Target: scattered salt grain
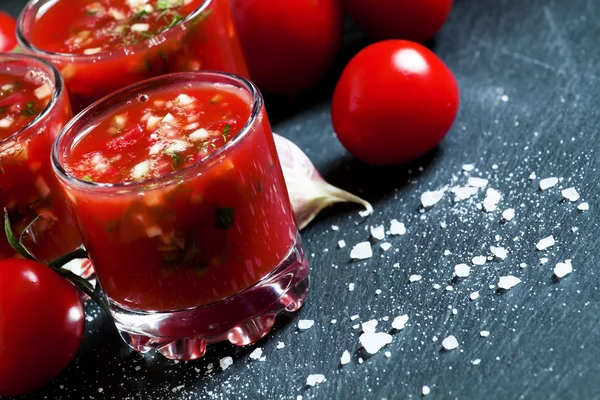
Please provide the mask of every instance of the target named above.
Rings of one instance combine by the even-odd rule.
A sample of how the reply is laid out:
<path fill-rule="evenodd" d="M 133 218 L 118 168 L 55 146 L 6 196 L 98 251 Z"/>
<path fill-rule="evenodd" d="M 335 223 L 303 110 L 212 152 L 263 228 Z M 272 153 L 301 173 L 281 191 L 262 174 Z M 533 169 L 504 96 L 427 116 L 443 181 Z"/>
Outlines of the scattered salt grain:
<path fill-rule="evenodd" d="M 371 235 L 374 239 L 379 240 L 383 240 L 385 237 L 385 229 L 383 225 L 373 227 L 372 225 L 370 228 Z"/>
<path fill-rule="evenodd" d="M 580 229 L 577 227 L 572 227 L 571 230 L 574 234 L 575 233 Z"/>
<path fill-rule="evenodd" d="M 378 289 L 376 289 L 375 293 L 376 295 L 380 295 L 382 292 L 382 290 Z"/>
<path fill-rule="evenodd" d="M 441 285 L 437 284 L 433 284 L 433 288 L 436 290 L 440 289 L 441 287 Z"/>
<path fill-rule="evenodd" d="M 579 204 L 577 208 L 577 209 L 581 211 L 585 211 L 589 210 L 589 204 L 586 202 L 582 202 L 584 203 Z"/>
<path fill-rule="evenodd" d="M 260 348 L 257 348 L 253 351 L 250 353 L 249 358 L 253 360 L 257 360 L 261 357 L 263 352 L 262 348 L 258 347 Z"/>
<path fill-rule="evenodd" d="M 373 319 L 362 323 L 362 329 L 364 333 L 374 333 L 378 324 L 378 321 L 375 319 Z"/>
<path fill-rule="evenodd" d="M 469 172 L 473 170 L 474 170 L 475 166 L 472 164 L 464 164 L 462 167 L 463 171 Z"/>
<path fill-rule="evenodd" d="M 351 321 L 353 321 L 359 318 L 359 315 L 352 315 L 350 318 Z"/>
<path fill-rule="evenodd" d="M 535 172 L 533 172 L 529 175 L 529 179 L 531 180 L 535 180 L 537 177 Z"/>
<path fill-rule="evenodd" d="M 470 274 L 470 267 L 466 264 L 456 264 L 454 268 L 454 275 L 459 278 L 465 278 L 469 276 Z"/>
<path fill-rule="evenodd" d="M 421 196 L 421 201 L 422 205 L 424 208 L 428 208 L 433 206 L 439 202 L 442 198 L 443 198 L 445 190 L 439 190 L 437 191 L 428 191 L 424 192 Z"/>
<path fill-rule="evenodd" d="M 333 319 L 329 322 L 332 324 L 333 324 L 337 323 L 337 319 Z"/>
<path fill-rule="evenodd" d="M 333 231 L 338 231 L 339 229 L 340 228 L 336 225 L 332 225 L 331 228 Z"/>
<path fill-rule="evenodd" d="M 392 336 L 386 333 L 382 332 L 372 332 L 368 333 L 363 333 L 359 338 L 359 340 L 364 349 L 370 354 L 375 354 L 385 346 L 392 342 Z"/>
<path fill-rule="evenodd" d="M 393 329 L 400 330 L 404 329 L 409 319 L 408 315 L 405 314 L 394 318 L 391 325 Z"/>
<path fill-rule="evenodd" d="M 547 249 L 555 245 L 555 240 L 552 235 L 542 239 L 538 242 L 536 246 L 537 250 L 542 251 Z"/>
<path fill-rule="evenodd" d="M 504 210 L 502 214 L 502 218 L 506 221 L 511 221 L 515 216 L 515 211 L 513 208 L 509 208 L 509 209 Z"/>
<path fill-rule="evenodd" d="M 477 188 L 481 188 L 487 186 L 487 185 L 489 181 L 488 180 L 484 178 L 474 177 L 469 177 L 467 181 L 467 184 L 472 187 Z"/>
<path fill-rule="evenodd" d="M 458 310 L 455 308 L 454 307 L 451 311 L 452 315 L 456 315 L 458 314 Z"/>
<path fill-rule="evenodd" d="M 301 330 L 306 330 L 311 328 L 314 324 L 314 320 L 299 320 L 298 323 L 298 329 Z"/>
<path fill-rule="evenodd" d="M 478 365 L 482 362 L 481 361 L 480 359 L 476 359 L 471 361 L 472 365 Z"/>
<path fill-rule="evenodd" d="M 573 270 L 570 260 L 568 260 L 564 262 L 565 263 L 561 262 L 557 263 L 554 269 L 554 274 L 557 278 L 561 279 L 570 274 Z"/>
<path fill-rule="evenodd" d="M 527 267 L 527 264 L 525 263 L 521 263 L 520 262 L 519 267 L 523 269 Z"/>
<path fill-rule="evenodd" d="M 486 263 L 487 259 L 485 256 L 477 256 L 472 258 L 472 263 L 479 266 L 483 265 Z"/>
<path fill-rule="evenodd" d="M 464 187 L 455 187 L 451 188 L 451 192 L 455 195 L 454 200 L 456 202 L 463 201 L 461 200 L 466 200 L 477 194 L 479 188 L 475 187 L 466 186 Z"/>
<path fill-rule="evenodd" d="M 505 260 L 507 257 L 507 250 L 503 247 L 498 247 L 492 246 L 491 245 L 490 250 L 495 257 L 501 260 Z"/>
<path fill-rule="evenodd" d="M 502 95 L 500 99 L 501 99 L 502 102 L 508 102 L 509 98 L 507 95 Z"/>
<path fill-rule="evenodd" d="M 392 246 L 390 243 L 384 242 L 385 243 L 381 243 L 380 246 L 383 251 L 385 251 L 389 250 Z"/>
<path fill-rule="evenodd" d="M 353 283 L 349 283 L 348 285 L 348 289 L 350 292 L 354 291 L 355 287 L 355 284 Z"/>
<path fill-rule="evenodd" d="M 497 206 L 500 201 L 501 197 L 501 195 L 497 190 L 490 188 L 486 190 L 486 196 L 483 202 L 483 207 L 486 212 L 491 212 L 496 210 Z"/>
<path fill-rule="evenodd" d="M 501 276 L 499 279 L 498 284 L 498 288 L 502 290 L 509 290 L 519 284 L 522 281 L 520 279 L 514 276 L 508 275 L 510 276 Z"/>
<path fill-rule="evenodd" d="M 458 348 L 459 344 L 456 338 L 452 335 L 451 335 L 447 337 L 442 341 L 442 347 L 447 351 L 453 350 L 457 348 Z"/>
<path fill-rule="evenodd" d="M 550 259 L 543 257 L 545 258 L 541 258 L 540 261 L 541 264 L 546 264 L 549 260 Z"/>
<path fill-rule="evenodd" d="M 338 243 L 339 248 L 343 248 L 346 247 L 346 242 L 343 240 L 339 240 Z"/>
<path fill-rule="evenodd" d="M 390 223 L 390 228 L 388 232 L 391 235 L 404 235 L 406 232 L 406 228 L 404 224 L 395 219 L 392 219 Z"/>
<path fill-rule="evenodd" d="M 425 396 L 429 395 L 431 391 L 429 387 L 427 386 L 423 386 L 422 389 L 422 395 Z"/>
<path fill-rule="evenodd" d="M 351 251 L 350 256 L 351 259 L 359 259 L 359 260 L 371 258 L 373 254 L 371 246 L 372 245 L 368 242 L 361 242 L 357 244 L 356 244 Z"/>
<path fill-rule="evenodd" d="M 485 330 L 484 330 L 480 332 L 480 336 L 484 338 L 488 337 L 490 334 L 490 332 Z"/>
<path fill-rule="evenodd" d="M 276 349 L 280 350 L 281 349 L 285 348 L 285 343 L 280 341 L 279 341 L 276 347 Z"/>
<path fill-rule="evenodd" d="M 452 291 L 454 290 L 453 286 L 449 285 L 448 284 L 445 288 L 446 291 Z"/>
<path fill-rule="evenodd" d="M 571 188 L 563 189 L 561 193 L 564 198 L 571 202 L 575 202 L 575 201 L 579 200 L 580 196 L 576 189 L 572 187 Z"/>
<path fill-rule="evenodd" d="M 320 374 L 312 374 L 307 377 L 306 384 L 309 386 L 313 387 L 324 382 L 326 380 L 324 375 Z"/>
<path fill-rule="evenodd" d="M 414 282 L 420 281 L 422 278 L 422 276 L 417 274 L 414 274 L 409 277 L 409 282 L 413 283 Z"/>
<path fill-rule="evenodd" d="M 228 368 L 233 364 L 233 360 L 232 357 L 228 356 L 223 358 L 219 361 L 221 369 L 224 371 Z"/>
<path fill-rule="evenodd" d="M 541 190 L 546 190 L 553 187 L 557 185 L 559 180 L 555 177 L 549 177 L 551 178 L 546 178 L 541 180 L 539 184 Z"/>
<path fill-rule="evenodd" d="M 451 255 L 452 254 L 450 250 L 445 250 L 443 254 L 445 256 Z"/>
<path fill-rule="evenodd" d="M 347 364 L 351 361 L 351 357 L 350 353 L 346 350 L 345 350 L 342 355 L 340 360 L 340 364 L 342 365 L 346 365 Z"/>
<path fill-rule="evenodd" d="M 392 354 L 390 353 L 392 352 L 387 351 L 383 354 L 388 358 L 390 358 Z"/>
<path fill-rule="evenodd" d="M 479 296 L 480 296 L 478 291 L 474 292 L 469 295 L 470 300 L 474 301 L 475 300 L 479 298 Z"/>

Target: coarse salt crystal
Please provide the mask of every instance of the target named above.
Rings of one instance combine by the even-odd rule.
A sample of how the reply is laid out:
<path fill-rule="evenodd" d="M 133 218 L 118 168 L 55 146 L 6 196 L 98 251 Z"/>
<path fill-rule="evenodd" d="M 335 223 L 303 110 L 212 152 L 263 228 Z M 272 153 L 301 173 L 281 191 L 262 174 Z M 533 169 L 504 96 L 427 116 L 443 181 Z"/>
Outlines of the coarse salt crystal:
<path fill-rule="evenodd" d="M 407 322 L 408 322 L 409 318 L 410 317 L 406 314 L 402 315 L 394 318 L 391 325 L 393 329 L 400 330 L 404 329 Z"/>
<path fill-rule="evenodd" d="M 488 179 L 476 177 L 469 177 L 467 181 L 467 184 L 472 187 L 477 188 L 482 188 L 488 185 Z"/>
<path fill-rule="evenodd" d="M 388 232 L 391 235 L 404 235 L 406 232 L 406 228 L 404 224 L 395 219 L 392 219 L 390 223 L 390 228 Z"/>
<path fill-rule="evenodd" d="M 392 342 L 392 336 L 386 333 L 380 332 L 372 332 L 368 333 L 363 333 L 359 338 L 359 340 L 364 349 L 370 354 L 375 354 L 385 346 Z"/>
<path fill-rule="evenodd" d="M 531 180 L 535 180 L 537 177 L 535 172 L 533 172 L 529 175 L 529 179 Z"/>
<path fill-rule="evenodd" d="M 449 285 L 448 284 L 445 288 L 446 291 L 452 291 L 454 290 L 453 286 Z"/>
<path fill-rule="evenodd" d="M 311 328 L 314 324 L 314 320 L 299 320 L 298 323 L 298 329 L 301 330 L 306 330 Z"/>
<path fill-rule="evenodd" d="M 373 254 L 371 244 L 368 242 L 362 242 L 357 244 L 356 244 L 351 251 L 350 256 L 351 259 L 359 259 L 359 260 L 371 258 Z"/>
<path fill-rule="evenodd" d="M 451 335 L 447 337 L 442 341 L 442 347 L 447 351 L 453 350 L 459 347 L 459 344 L 455 336 Z"/>
<path fill-rule="evenodd" d="M 457 315 L 458 311 L 456 308 L 453 308 L 451 311 L 452 315 Z"/>
<path fill-rule="evenodd" d="M 381 247 L 383 251 L 385 251 L 389 250 L 392 246 L 390 243 L 384 242 L 385 243 L 381 243 L 380 246 Z"/>
<path fill-rule="evenodd" d="M 515 216 L 515 211 L 513 208 L 509 208 L 509 209 L 504 210 L 502 214 L 502 218 L 506 221 L 511 221 Z"/>
<path fill-rule="evenodd" d="M 447 256 L 452 254 L 450 250 L 444 250 L 444 251 L 443 255 L 446 256 Z"/>
<path fill-rule="evenodd" d="M 484 330 L 480 332 L 480 336 L 485 338 L 486 337 L 487 337 L 491 334 L 489 333 L 491 332 Z"/>
<path fill-rule="evenodd" d="M 340 364 L 342 365 L 346 365 L 347 364 L 351 361 L 351 357 L 350 353 L 346 350 L 345 350 L 342 355 L 340 360 Z"/>
<path fill-rule="evenodd" d="M 577 227 L 572 227 L 571 230 L 574 234 L 575 233 L 580 229 Z"/>
<path fill-rule="evenodd" d="M 409 282 L 413 283 L 414 282 L 420 281 L 422 278 L 422 276 L 417 274 L 412 274 L 414 275 L 410 275 L 409 280 Z"/>
<path fill-rule="evenodd" d="M 374 333 L 378 324 L 378 321 L 375 319 L 373 319 L 362 323 L 362 329 L 364 333 Z"/>
<path fill-rule="evenodd" d="M 456 264 L 454 268 L 454 275 L 459 278 L 465 278 L 469 276 L 470 274 L 470 267 L 466 264 Z"/>
<path fill-rule="evenodd" d="M 339 227 L 336 225 L 332 225 L 331 228 L 332 230 L 337 231 L 339 230 Z"/>
<path fill-rule="evenodd" d="M 497 206 L 500 201 L 501 197 L 501 195 L 497 190 L 490 188 L 486 190 L 486 196 L 483 202 L 483 207 L 486 212 L 491 212 L 496 210 Z"/>
<path fill-rule="evenodd" d="M 228 368 L 233 364 L 233 360 L 232 357 L 228 356 L 223 358 L 219 361 L 221 369 L 224 371 Z"/>
<path fill-rule="evenodd" d="M 258 347 L 260 348 L 257 348 L 253 351 L 250 353 L 249 358 L 253 360 L 257 360 L 261 357 L 263 352 L 262 348 Z"/>
<path fill-rule="evenodd" d="M 498 284 L 498 288 L 502 290 L 509 290 L 514 287 L 520 283 L 521 283 L 521 280 L 514 276 L 511 275 L 507 276 L 501 276 L 499 279 Z"/>
<path fill-rule="evenodd" d="M 486 263 L 487 259 L 485 256 L 476 256 L 472 258 L 472 263 L 479 266 L 483 265 Z"/>
<path fill-rule="evenodd" d="M 542 251 L 547 249 L 555 245 L 555 240 L 552 235 L 549 236 L 540 240 L 536 245 L 537 250 Z"/>
<path fill-rule="evenodd" d="M 577 206 L 577 209 L 581 211 L 585 211 L 589 210 L 589 204 L 587 202 L 583 202 Z"/>
<path fill-rule="evenodd" d="M 469 172 L 473 170 L 474 170 L 475 166 L 472 164 L 464 164 L 462 167 L 463 171 L 465 171 Z"/>
<path fill-rule="evenodd" d="M 557 263 L 554 269 L 554 274 L 557 278 L 561 279 L 571 273 L 573 270 L 570 260 L 568 260 L 564 262 L 565 263 L 561 262 Z"/>
<path fill-rule="evenodd" d="M 390 358 L 392 354 L 390 353 L 392 352 L 387 351 L 383 354 L 388 358 Z"/>
<path fill-rule="evenodd" d="M 427 386 L 423 386 L 422 389 L 422 395 L 425 396 L 429 395 L 431 391 L 429 387 Z"/>
<path fill-rule="evenodd" d="M 281 341 L 279 341 L 276 347 L 277 349 L 281 349 L 285 348 L 285 343 Z"/>
<path fill-rule="evenodd" d="M 439 202 L 443 197 L 445 192 L 445 190 L 441 189 L 443 190 L 433 191 L 428 191 L 424 192 L 421 196 L 421 201 L 422 205 L 424 208 L 428 208 L 433 206 Z"/>
<path fill-rule="evenodd" d="M 509 98 L 507 95 L 502 95 L 500 99 L 501 99 L 502 102 L 508 102 Z"/>
<path fill-rule="evenodd" d="M 495 257 L 501 260 L 505 260 L 507 257 L 507 250 L 503 247 L 498 247 L 492 246 L 491 245 L 490 250 Z"/>
<path fill-rule="evenodd" d="M 454 201 L 457 202 L 464 200 L 466 200 L 478 193 L 478 188 L 476 187 L 466 186 L 464 187 L 454 187 L 450 189 L 451 191 L 455 196 Z"/>
<path fill-rule="evenodd" d="M 312 374 L 307 377 L 306 384 L 309 386 L 313 387 L 324 382 L 326 379 L 324 375 L 320 374 Z"/>
<path fill-rule="evenodd" d="M 543 257 L 545 258 L 540 258 L 540 263 L 542 264 L 546 264 L 549 260 L 550 259 Z"/>
<path fill-rule="evenodd" d="M 478 291 L 474 292 L 469 295 L 470 300 L 474 301 L 475 300 L 479 298 L 479 296 L 480 296 Z"/>
<path fill-rule="evenodd" d="M 355 284 L 353 283 L 349 283 L 348 288 L 348 289 L 350 292 L 354 291 L 355 287 Z"/>
<path fill-rule="evenodd" d="M 540 189 L 542 190 L 546 190 L 553 187 L 557 185 L 559 180 L 555 177 L 549 177 L 551 178 L 546 178 L 541 180 L 539 184 Z"/>
<path fill-rule="evenodd" d="M 339 240 L 338 243 L 339 248 L 343 248 L 346 247 L 346 242 L 343 240 Z"/>
<path fill-rule="evenodd" d="M 579 200 L 580 196 L 578 192 L 575 188 L 574 189 L 573 187 L 562 190 L 561 193 L 563 197 L 571 202 L 575 202 L 575 201 Z"/>
<path fill-rule="evenodd" d="M 371 226 L 370 229 L 371 235 L 374 239 L 379 240 L 383 240 L 385 237 L 385 230 L 383 225 L 380 225 L 375 227 Z"/>
<path fill-rule="evenodd" d="M 527 264 L 525 263 L 520 263 L 519 265 L 520 269 L 521 267 L 522 269 L 527 267 Z"/>

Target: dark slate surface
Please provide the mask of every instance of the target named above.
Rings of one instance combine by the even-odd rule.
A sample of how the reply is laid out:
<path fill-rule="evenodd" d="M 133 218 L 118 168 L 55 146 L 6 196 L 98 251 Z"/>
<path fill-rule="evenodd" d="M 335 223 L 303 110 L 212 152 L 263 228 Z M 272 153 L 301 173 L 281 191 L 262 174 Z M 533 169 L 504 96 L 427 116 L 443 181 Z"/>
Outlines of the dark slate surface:
<path fill-rule="evenodd" d="M 420 398 L 423 384 L 432 387 L 428 398 L 451 399 L 583 399 L 600 398 L 600 295 L 598 291 L 598 154 L 598 107 L 600 55 L 598 48 L 600 3 L 588 0 L 457 0 L 451 17 L 432 47 L 456 74 L 461 90 L 461 108 L 455 126 L 437 150 L 414 166 L 374 170 L 353 160 L 338 143 L 330 126 L 328 97 L 339 67 L 320 88 L 292 104 L 268 99 L 275 130 L 299 143 L 330 182 L 358 193 L 373 202 L 376 212 L 365 221 L 352 206 L 339 206 L 328 210 L 303 233 L 312 268 L 312 288 L 306 306 L 295 316 L 280 319 L 275 331 L 260 343 L 267 361 L 249 362 L 248 355 L 256 346 L 237 348 L 226 344 L 214 346 L 203 360 L 179 364 L 156 356 L 140 356 L 126 349 L 108 321 L 92 304 L 86 307 L 91 316 L 79 357 L 61 377 L 30 398 L 69 399 L 201 399 L 273 398 L 366 399 Z M 471 162 L 478 168 L 470 175 L 490 178 L 490 186 L 503 193 L 498 211 L 487 214 L 475 208 L 485 193 L 481 192 L 472 200 L 453 205 L 449 195 L 431 210 L 419 212 L 420 193 L 467 181 L 460 167 Z M 395 316 L 405 313 L 411 316 L 407 327 L 394 335 L 393 343 L 371 358 L 363 356 L 354 323 L 379 318 L 379 327 L 386 332 Z M 407 224 L 408 234 L 387 239 L 394 247 L 385 253 L 376 244 L 374 257 L 364 262 L 349 262 L 350 246 L 368 239 L 367 225 L 388 224 L 393 217 Z M 488 253 L 493 244 L 509 248 L 509 258 L 473 268 L 471 276 L 458 283 L 451 281 L 454 265 Z M 576 210 L 577 203 L 564 203 L 559 190 L 574 185 L 591 207 L 588 213 Z M 519 276 L 523 282 L 505 294 L 489 288 L 502 274 Z M 554 264 L 572 258 L 575 272 L 559 282 L 552 279 Z M 367 41 L 350 30 L 340 65 Z M 538 180 L 527 179 L 532 171 L 540 177 L 564 177 L 557 187 L 541 193 Z M 535 251 L 536 241 L 552 233 L 558 244 L 546 252 Z M 451 334 L 459 338 L 459 350 L 441 352 L 440 340 Z M 321 372 L 328 380 L 316 388 L 305 387 L 307 375 Z M 312 329 L 298 333 L 296 326 L 299 317 L 317 321 Z M 515 220 L 501 224 L 500 210 L 515 207 Z M 231 355 L 236 362 L 223 373 L 219 367 L 219 358 Z M 352 362 L 341 368 L 338 360 L 345 349 L 352 353 Z M 2 8 L 16 12 L 22 2 L 2 0 Z M 423 280 L 409 284 L 410 274 L 422 274 Z M 469 302 L 468 295 L 479 290 L 481 298 Z M 339 250 L 337 241 L 343 238 L 349 246 Z M 488 338 L 479 337 L 481 329 L 491 331 Z M 354 291 L 347 290 L 350 282 L 357 284 Z M 287 347 L 276 350 L 279 340 Z M 361 319 L 349 321 L 357 313 Z"/>

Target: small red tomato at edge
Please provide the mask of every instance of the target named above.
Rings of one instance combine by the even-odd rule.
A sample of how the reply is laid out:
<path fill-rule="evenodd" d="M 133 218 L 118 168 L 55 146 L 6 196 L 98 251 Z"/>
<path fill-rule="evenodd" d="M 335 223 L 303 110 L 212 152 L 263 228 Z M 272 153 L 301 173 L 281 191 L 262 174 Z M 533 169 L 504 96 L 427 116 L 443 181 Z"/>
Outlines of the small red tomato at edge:
<path fill-rule="evenodd" d="M 359 28 L 369 35 L 378 40 L 389 39 L 403 39 L 421 42 L 434 37 L 447 19 L 452 7 L 453 0 L 343 0 L 344 8 Z"/>
<path fill-rule="evenodd" d="M 247 62 L 251 78 L 262 91 L 292 97 L 316 84 L 325 74 L 333 62 L 341 44 L 343 28 L 343 14 L 339 0 L 231 0 L 236 26 Z"/>
<path fill-rule="evenodd" d="M 72 284 L 50 268 L 37 262 L 23 259 L 5 259 L 0 262 L 0 396 L 12 396 L 30 393 L 51 381 L 70 363 L 78 351 L 84 331 L 85 320 L 83 307 L 76 289 Z"/>
<path fill-rule="evenodd" d="M 334 130 L 344 147 L 357 158 L 371 165 L 388 165 L 404 163 L 423 155 L 434 148 L 446 134 L 455 120 L 459 104 L 459 90 L 452 72 L 435 54 L 423 46 L 413 42 L 397 40 L 374 43 L 362 50 L 348 63 L 339 80 L 333 95 L 331 112 Z"/>
<path fill-rule="evenodd" d="M 12 50 L 17 46 L 16 35 L 16 20 L 10 15 L 0 10 L 0 52 L 8 52 Z"/>

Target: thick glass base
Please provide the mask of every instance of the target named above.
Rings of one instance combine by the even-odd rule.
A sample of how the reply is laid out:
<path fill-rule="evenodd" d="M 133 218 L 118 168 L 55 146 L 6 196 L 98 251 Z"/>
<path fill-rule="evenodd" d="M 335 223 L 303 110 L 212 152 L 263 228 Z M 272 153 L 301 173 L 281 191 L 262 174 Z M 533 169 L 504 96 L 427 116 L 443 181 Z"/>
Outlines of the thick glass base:
<path fill-rule="evenodd" d="M 308 265 L 299 234 L 295 244 L 288 255 L 273 272 L 254 285 L 231 297 L 208 305 L 186 310 L 167 312 L 145 312 L 126 309 L 109 300 L 109 306 L 117 328 L 125 342 L 136 351 L 143 353 L 155 349 L 169 359 L 184 360 L 191 360 L 199 358 L 205 354 L 207 345 L 226 340 L 238 346 L 248 345 L 259 340 L 269 333 L 273 326 L 277 315 L 283 311 L 292 312 L 297 311 L 303 304 L 307 295 L 309 286 Z"/>

